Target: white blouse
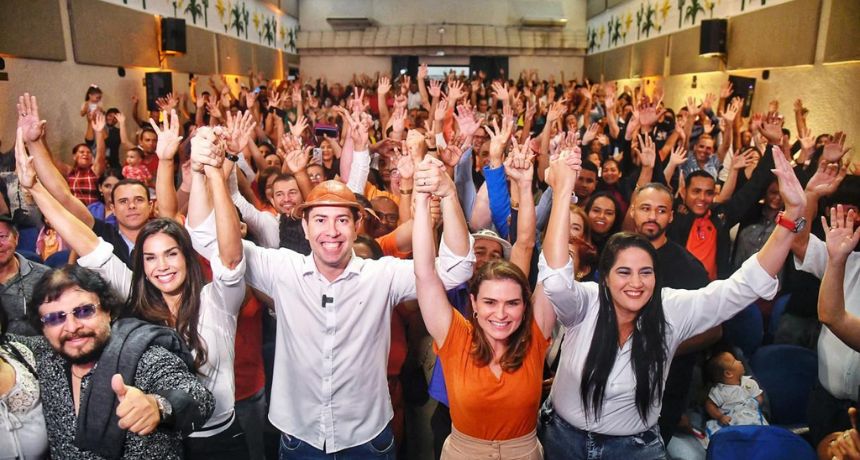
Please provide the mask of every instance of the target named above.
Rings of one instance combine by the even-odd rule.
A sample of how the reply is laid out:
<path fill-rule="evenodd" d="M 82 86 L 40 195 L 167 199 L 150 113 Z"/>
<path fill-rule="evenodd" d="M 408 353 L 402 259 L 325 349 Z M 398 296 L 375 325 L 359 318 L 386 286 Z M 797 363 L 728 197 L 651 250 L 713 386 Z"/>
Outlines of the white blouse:
<path fill-rule="evenodd" d="M 212 282 L 204 286 L 200 295 L 200 304 L 198 330 L 205 344 L 207 352 L 207 361 L 198 371 L 202 383 L 212 392 L 216 403 L 214 411 L 204 427 L 189 436 L 193 437 L 206 437 L 215 435 L 230 427 L 229 419 L 233 417 L 235 398 L 234 363 L 237 318 L 245 297 L 246 289 L 244 279 L 246 265 L 244 258 L 232 271 L 223 266 L 217 254 L 216 244 L 214 257 L 209 258 L 213 274 Z M 127 297 L 131 291 L 132 273 L 124 263 L 114 256 L 112 245 L 100 239 L 99 246 L 91 253 L 78 259 L 78 264 L 96 271 L 107 280 L 122 296 Z M 220 424 L 224 424 L 216 429 L 206 429 Z"/>
<path fill-rule="evenodd" d="M 40 392 L 37 379 L 15 356 L 0 347 L 0 357 L 13 367 L 15 374 L 15 385 L 5 394 L 0 395 L 0 460 L 13 459 L 21 459 L 25 460 L 46 458 L 48 451 L 48 439 L 40 397 Z M 16 348 L 34 369 L 35 363 L 32 353 L 26 346 L 13 342 L 9 344 Z"/>
<path fill-rule="evenodd" d="M 562 269 L 551 269 L 541 253 L 538 281 L 542 283 L 547 297 L 553 305 L 559 319 L 567 329 L 559 365 L 550 396 L 555 410 L 569 424 L 582 430 L 616 436 L 632 435 L 643 432 L 657 423 L 661 407 L 661 400 L 655 401 L 645 421 L 640 416 L 636 407 L 635 392 L 636 380 L 631 361 L 632 340 L 627 340 L 619 350 L 607 382 L 600 419 L 596 422 L 590 412 L 587 417 L 580 394 L 581 378 L 596 326 L 599 308 L 599 291 L 597 282 L 575 282 L 572 260 Z M 665 288 L 661 290 L 664 313 L 667 322 L 666 345 L 671 357 L 684 339 L 703 332 L 729 319 L 758 298 L 772 299 L 777 292 L 778 280 L 767 273 L 761 266 L 756 257 L 751 257 L 728 279 L 714 281 L 699 290 L 682 290 Z M 664 385 L 672 358 L 664 366 Z"/>

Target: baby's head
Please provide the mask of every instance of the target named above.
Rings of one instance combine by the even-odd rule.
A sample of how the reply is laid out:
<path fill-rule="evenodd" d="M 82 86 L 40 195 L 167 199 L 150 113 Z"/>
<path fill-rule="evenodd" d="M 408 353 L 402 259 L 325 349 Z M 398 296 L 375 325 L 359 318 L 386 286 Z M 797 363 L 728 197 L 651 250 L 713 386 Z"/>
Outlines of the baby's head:
<path fill-rule="evenodd" d="M 722 352 L 713 356 L 707 363 L 707 369 L 708 377 L 715 383 L 721 383 L 729 385 L 739 385 L 744 374 L 744 366 L 731 352 Z"/>
<path fill-rule="evenodd" d="M 137 148 L 133 148 L 128 150 L 126 156 L 126 164 L 129 166 L 137 166 L 141 164 L 143 159 L 143 153 L 141 149 Z"/>

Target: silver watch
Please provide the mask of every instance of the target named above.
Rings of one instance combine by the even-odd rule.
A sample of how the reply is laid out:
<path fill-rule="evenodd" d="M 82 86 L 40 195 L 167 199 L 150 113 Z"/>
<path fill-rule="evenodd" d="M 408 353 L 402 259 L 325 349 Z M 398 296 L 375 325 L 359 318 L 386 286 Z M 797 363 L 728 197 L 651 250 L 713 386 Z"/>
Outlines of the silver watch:
<path fill-rule="evenodd" d="M 150 395 L 155 399 L 160 415 L 162 421 L 172 416 L 172 406 L 169 401 L 164 397 L 157 394 Z"/>

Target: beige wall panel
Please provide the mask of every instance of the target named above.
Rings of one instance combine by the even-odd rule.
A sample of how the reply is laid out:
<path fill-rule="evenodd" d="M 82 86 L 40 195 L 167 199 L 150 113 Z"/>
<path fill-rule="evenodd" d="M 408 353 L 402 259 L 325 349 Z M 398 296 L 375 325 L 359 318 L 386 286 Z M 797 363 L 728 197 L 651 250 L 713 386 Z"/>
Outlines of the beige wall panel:
<path fill-rule="evenodd" d="M 167 58 L 167 67 L 171 69 L 198 74 L 213 74 L 216 72 L 215 49 L 215 34 L 200 28 L 186 25 L 186 37 L 187 53 L 183 55 Z"/>
<path fill-rule="evenodd" d="M 112 66 L 130 66 L 155 67 L 159 66 L 158 55 L 157 23 L 154 15 L 136 11 L 125 7 L 92 0 L 69 0 L 69 12 L 72 40 L 75 56 L 75 61 L 79 63 Z M 104 18 L 111 18 L 107 22 Z"/>
<path fill-rule="evenodd" d="M 349 81 L 354 73 L 359 75 L 363 73 L 373 76 L 377 71 L 388 75 L 391 71 L 391 56 L 346 56 L 342 55 L 322 56 L 313 56 L 301 55 L 300 68 L 302 77 L 316 79 L 324 76 L 332 83 L 336 82 L 345 83 Z"/>
<path fill-rule="evenodd" d="M 228 74 L 243 75 L 247 73 L 248 69 L 253 67 L 253 44 L 222 35 L 217 35 L 218 53 L 219 72 Z"/>
<path fill-rule="evenodd" d="M 824 62 L 835 62 L 860 59 L 860 0 L 832 0 L 829 25 L 827 35 Z"/>
<path fill-rule="evenodd" d="M 254 54 L 254 70 L 260 72 L 271 78 L 280 78 L 280 64 L 277 50 L 261 46 L 252 45 Z"/>
<path fill-rule="evenodd" d="M 585 56 L 584 61 L 584 74 L 590 81 L 600 81 L 603 71 L 604 53 Z"/>
<path fill-rule="evenodd" d="M 717 58 L 707 58 L 699 57 L 700 26 L 670 35 L 670 74 L 676 75 L 681 74 L 702 72 L 717 71 L 720 69 L 720 60 Z"/>
<path fill-rule="evenodd" d="M 586 16 L 588 20 L 604 11 L 606 8 L 606 0 L 587 0 L 586 5 Z"/>
<path fill-rule="evenodd" d="M 632 46 L 629 45 L 603 53 L 604 57 L 604 63 L 603 67 L 605 80 L 614 80 L 630 77 L 630 72 L 631 54 Z"/>
<path fill-rule="evenodd" d="M 628 0 L 607 0 L 607 9 L 610 8 L 612 8 L 622 4 Z"/>
<path fill-rule="evenodd" d="M 758 68 L 810 64 L 814 62 L 819 20 L 820 0 L 797 0 L 787 3 L 731 18 L 729 24 L 727 43 L 729 69 Z"/>
<path fill-rule="evenodd" d="M 663 36 L 635 44 L 632 48 L 631 65 L 631 75 L 643 77 L 654 76 L 661 76 L 664 72 L 666 49 L 668 42 L 668 37 Z"/>
<path fill-rule="evenodd" d="M 523 70 L 527 70 L 536 69 L 541 79 L 549 79 L 550 75 L 554 76 L 557 82 L 561 81 L 561 74 L 563 71 L 565 80 L 581 77 L 583 73 L 584 61 L 584 57 L 572 56 L 509 56 L 509 75 L 513 78 L 518 77 Z"/>
<path fill-rule="evenodd" d="M 0 54 L 25 58 L 31 58 L 61 61 L 66 59 L 60 5 L 57 0 L 1 0 L 0 5 Z M 39 37 L 35 41 L 32 37 Z"/>

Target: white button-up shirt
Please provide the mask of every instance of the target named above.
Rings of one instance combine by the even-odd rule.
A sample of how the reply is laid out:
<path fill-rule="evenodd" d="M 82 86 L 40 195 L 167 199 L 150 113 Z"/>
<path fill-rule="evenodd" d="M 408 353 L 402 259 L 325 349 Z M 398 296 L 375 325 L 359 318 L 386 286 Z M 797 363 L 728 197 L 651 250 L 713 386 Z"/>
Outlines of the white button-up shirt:
<path fill-rule="evenodd" d="M 539 282 L 543 283 L 545 294 L 553 305 L 559 319 L 567 329 L 562 347 L 560 361 L 550 396 L 555 411 L 571 425 L 580 429 L 608 435 L 625 436 L 643 432 L 656 424 L 660 413 L 660 400 L 655 401 L 644 422 L 637 411 L 635 395 L 636 380 L 632 365 L 632 340 L 627 340 L 619 350 L 607 381 L 600 420 L 596 422 L 591 414 L 586 414 L 580 394 L 581 378 L 584 373 L 584 365 L 591 346 L 599 311 L 599 291 L 597 282 L 575 282 L 572 260 L 562 269 L 550 269 L 541 253 L 539 265 Z M 682 290 L 663 288 L 661 292 L 664 314 L 667 322 L 666 343 L 670 358 L 664 368 L 663 382 L 665 383 L 672 356 L 681 342 L 729 319 L 758 298 L 771 298 L 777 293 L 778 281 L 762 268 L 756 257 L 752 257 L 728 279 L 714 281 L 700 290 Z M 602 345 L 618 347 L 615 343 Z"/>
<path fill-rule="evenodd" d="M 823 387 L 835 397 L 841 399 L 858 400 L 858 387 L 860 387 L 860 354 L 845 344 L 830 331 L 826 326 L 822 326 L 818 342 L 818 368 L 819 380 Z M 844 298 L 846 310 L 851 314 L 860 316 L 860 253 L 852 252 L 848 257 L 846 265 L 844 283 Z M 795 257 L 795 264 L 798 269 L 812 274 L 820 279 L 824 274 L 828 260 L 826 244 L 814 235 L 810 236 L 802 265 Z"/>
<path fill-rule="evenodd" d="M 394 306 L 403 301 L 416 298 L 415 274 L 412 261 L 388 257 L 370 261 L 353 256 L 344 272 L 331 283 L 318 271 L 312 255 L 305 256 L 286 249 L 265 249 L 244 241 L 247 283 L 270 296 L 275 302 L 277 318 L 276 354 L 269 419 L 280 430 L 326 452 L 335 452 L 368 442 L 383 430 L 393 415 L 386 374 L 390 342 L 390 317 Z M 436 264 L 437 272 L 448 290 L 471 278 L 474 262 L 470 238 L 470 253 L 464 257 L 455 256 L 442 242 Z M 207 258 L 215 243 L 214 213 L 196 229 L 190 229 L 195 248 Z"/>

